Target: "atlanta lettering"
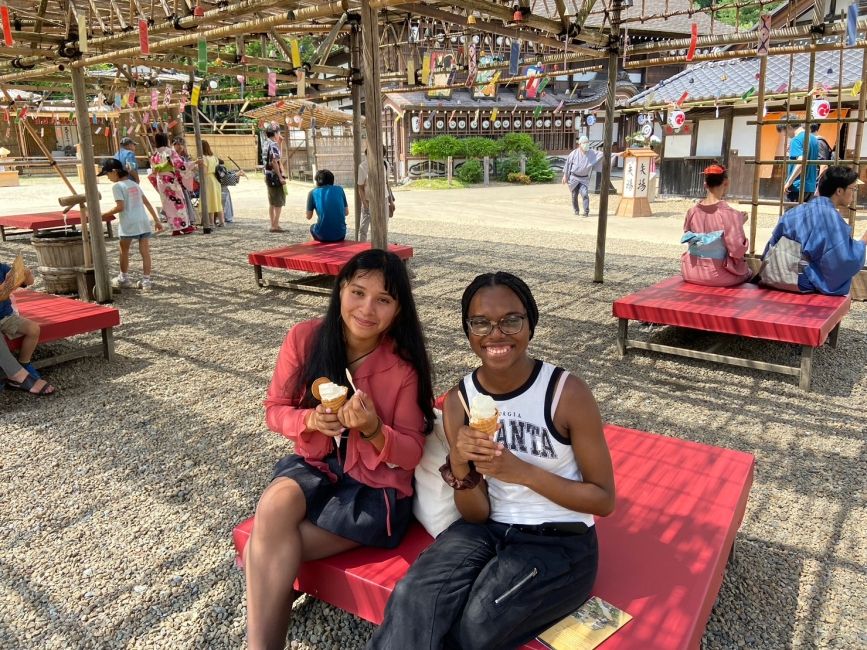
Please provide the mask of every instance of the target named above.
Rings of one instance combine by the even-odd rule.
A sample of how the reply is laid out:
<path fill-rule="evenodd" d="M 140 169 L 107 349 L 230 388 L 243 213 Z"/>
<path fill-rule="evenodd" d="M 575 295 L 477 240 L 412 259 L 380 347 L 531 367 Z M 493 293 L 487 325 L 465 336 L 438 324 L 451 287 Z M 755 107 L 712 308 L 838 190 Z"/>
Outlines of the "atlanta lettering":
<path fill-rule="evenodd" d="M 551 441 L 551 437 L 546 428 L 516 418 L 502 418 L 501 426 L 497 433 L 496 440 L 512 451 L 531 455 L 539 458 L 556 459 L 557 455 Z"/>

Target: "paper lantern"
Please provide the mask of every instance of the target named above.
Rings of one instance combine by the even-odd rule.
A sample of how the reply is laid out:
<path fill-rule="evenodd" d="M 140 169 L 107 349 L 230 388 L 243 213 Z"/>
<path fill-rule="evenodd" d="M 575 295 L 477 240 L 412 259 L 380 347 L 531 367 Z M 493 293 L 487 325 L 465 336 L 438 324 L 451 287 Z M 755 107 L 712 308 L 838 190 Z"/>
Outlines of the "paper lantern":
<path fill-rule="evenodd" d="M 811 112 L 814 119 L 824 119 L 829 116 L 831 108 L 830 101 L 822 99 L 813 103 Z"/>
<path fill-rule="evenodd" d="M 674 129 L 678 129 L 682 127 L 685 121 L 685 113 L 680 110 L 669 111 L 668 119 L 668 123 L 670 127 Z"/>

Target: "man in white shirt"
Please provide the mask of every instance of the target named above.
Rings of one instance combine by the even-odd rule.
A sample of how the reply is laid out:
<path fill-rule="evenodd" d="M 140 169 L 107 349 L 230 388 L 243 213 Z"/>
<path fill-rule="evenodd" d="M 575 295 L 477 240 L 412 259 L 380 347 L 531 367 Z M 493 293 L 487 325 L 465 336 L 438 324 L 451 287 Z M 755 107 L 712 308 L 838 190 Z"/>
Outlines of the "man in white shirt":
<path fill-rule="evenodd" d="M 369 172 L 369 165 L 367 155 L 367 149 L 365 144 L 365 157 L 359 165 L 357 175 L 357 184 L 361 201 L 361 213 L 359 235 L 359 241 L 367 241 L 370 221 L 371 216 L 369 202 L 370 198 L 367 193 L 367 187 Z M 387 150 L 383 145 L 385 195 L 388 202 L 389 212 L 389 218 L 393 215 L 395 208 L 395 199 L 390 187 L 389 178 L 390 169 L 386 160 Z"/>

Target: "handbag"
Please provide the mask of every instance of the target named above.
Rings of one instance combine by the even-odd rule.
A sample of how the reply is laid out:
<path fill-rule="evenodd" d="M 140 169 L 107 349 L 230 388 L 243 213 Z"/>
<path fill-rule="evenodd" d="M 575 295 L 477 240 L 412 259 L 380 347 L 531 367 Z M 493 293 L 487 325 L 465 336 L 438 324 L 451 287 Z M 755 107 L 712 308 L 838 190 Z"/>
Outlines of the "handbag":
<path fill-rule="evenodd" d="M 421 460 L 414 470 L 415 482 L 415 493 L 413 501 L 413 514 L 429 534 L 434 538 L 461 517 L 454 502 L 454 490 L 444 482 L 439 469 L 449 452 L 449 447 L 443 426 L 442 413 L 439 409 L 434 409 L 435 418 L 433 430 L 426 438 Z"/>
<path fill-rule="evenodd" d="M 799 274 L 803 273 L 808 263 L 803 257 L 801 244 L 782 235 L 774 246 L 770 246 L 762 262 L 759 272 L 761 285 L 780 290 L 801 293 L 798 283 Z"/>

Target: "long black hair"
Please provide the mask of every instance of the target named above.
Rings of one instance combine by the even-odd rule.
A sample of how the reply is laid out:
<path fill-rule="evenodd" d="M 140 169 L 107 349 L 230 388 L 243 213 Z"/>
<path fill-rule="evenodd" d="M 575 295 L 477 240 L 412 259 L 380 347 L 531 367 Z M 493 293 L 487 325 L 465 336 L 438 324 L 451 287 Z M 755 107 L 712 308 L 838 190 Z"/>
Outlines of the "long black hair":
<path fill-rule="evenodd" d="M 154 135 L 155 145 L 156 148 L 167 147 L 169 142 L 168 135 L 164 133 L 157 133 Z"/>
<path fill-rule="evenodd" d="M 311 390 L 312 382 L 321 376 L 342 384 L 347 366 L 346 348 L 341 313 L 340 292 L 344 285 L 357 275 L 378 272 L 383 274 L 385 289 L 391 297 L 397 301 L 399 309 L 390 328 L 386 333 L 394 341 L 397 354 L 415 369 L 418 379 L 417 403 L 425 418 L 425 433 L 432 431 L 434 418 L 433 405 L 432 371 L 407 272 L 404 263 L 393 253 L 378 249 L 371 249 L 357 254 L 345 265 L 336 279 L 327 310 L 320 328 L 311 339 L 310 348 L 305 351 L 303 364 L 294 378 L 290 378 L 287 387 L 291 395 L 303 395 L 300 406 L 308 408 L 315 407 L 318 402 L 313 396 Z"/>
<path fill-rule="evenodd" d="M 508 272 L 502 271 L 478 275 L 466 288 L 461 299 L 461 314 L 462 326 L 466 336 L 470 337 L 467 322 L 470 303 L 475 294 L 481 289 L 486 287 L 505 286 L 517 295 L 527 313 L 527 317 L 531 340 L 539 317 L 538 307 L 531 291 L 526 283 L 520 278 Z"/>

